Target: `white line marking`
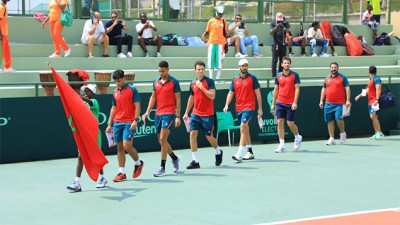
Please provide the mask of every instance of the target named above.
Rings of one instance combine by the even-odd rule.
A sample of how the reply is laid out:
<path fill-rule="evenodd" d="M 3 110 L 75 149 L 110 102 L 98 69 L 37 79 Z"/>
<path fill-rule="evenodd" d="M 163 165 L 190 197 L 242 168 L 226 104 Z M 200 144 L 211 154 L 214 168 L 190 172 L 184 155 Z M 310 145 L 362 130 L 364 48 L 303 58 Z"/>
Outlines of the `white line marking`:
<path fill-rule="evenodd" d="M 315 220 L 322 219 L 338 217 L 356 215 L 370 213 L 380 212 L 389 211 L 396 211 L 400 212 L 400 208 L 390 208 L 386 209 L 372 210 L 367 211 L 363 211 L 350 213 L 338 214 L 326 216 L 313 217 L 300 219 L 290 220 L 270 223 L 254 224 L 257 225 L 276 225 L 289 223 L 300 222 Z"/>

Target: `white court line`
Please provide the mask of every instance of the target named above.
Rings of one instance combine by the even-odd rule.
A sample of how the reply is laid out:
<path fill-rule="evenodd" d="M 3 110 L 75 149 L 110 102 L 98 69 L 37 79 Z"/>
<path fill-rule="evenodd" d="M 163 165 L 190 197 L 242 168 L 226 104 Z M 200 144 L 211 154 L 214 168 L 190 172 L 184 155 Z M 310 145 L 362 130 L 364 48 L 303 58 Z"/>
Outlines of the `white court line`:
<path fill-rule="evenodd" d="M 371 213 L 389 211 L 395 211 L 400 212 L 400 208 L 389 208 L 387 209 L 371 210 L 367 211 L 363 211 L 350 213 L 338 214 L 326 216 L 313 217 L 300 219 L 290 220 L 270 223 L 254 224 L 257 225 L 276 225 L 289 223 L 300 222 L 315 220 L 322 219 L 338 217 L 355 215 Z"/>

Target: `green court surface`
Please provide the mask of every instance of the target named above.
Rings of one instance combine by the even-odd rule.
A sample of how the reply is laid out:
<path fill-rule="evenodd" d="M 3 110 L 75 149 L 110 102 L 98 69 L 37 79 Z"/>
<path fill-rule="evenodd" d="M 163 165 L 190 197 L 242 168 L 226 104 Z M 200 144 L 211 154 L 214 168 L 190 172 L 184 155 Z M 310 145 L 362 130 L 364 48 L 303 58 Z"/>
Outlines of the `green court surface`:
<path fill-rule="evenodd" d="M 344 145 L 325 146 L 325 140 L 303 141 L 302 150 L 294 153 L 291 142 L 286 144 L 288 152 L 281 154 L 273 153 L 276 143 L 253 145 L 256 160 L 235 163 L 230 157 L 237 151 L 237 146 L 230 147 L 222 146 L 224 153 L 224 163 L 219 167 L 214 167 L 214 150 L 210 148 L 199 149 L 201 169 L 189 171 L 185 168 L 191 160 L 190 150 L 180 150 L 175 152 L 182 157 L 181 170 L 177 175 L 172 174 L 172 165 L 168 159 L 167 170 L 168 176 L 156 178 L 152 175 L 159 166 L 160 153 L 156 152 L 139 154 L 145 163 L 142 175 L 134 181 L 131 177 L 131 168 L 127 182 L 113 183 L 112 179 L 118 171 L 116 155 L 107 156 L 110 162 L 105 168 L 105 173 L 109 183 L 105 189 L 95 189 L 95 182 L 91 181 L 85 172 L 81 182 L 83 191 L 79 193 L 71 193 L 65 188 L 74 178 L 76 159 L 68 159 L 9 164 L 0 165 L 1 188 L 0 193 L 0 225 L 15 225 L 36 224 L 45 225 L 84 224 L 113 225 L 117 224 L 210 225 L 228 225 L 257 224 L 329 215 L 400 207 L 400 136 L 386 136 L 384 140 L 372 140 L 368 138 L 349 138 Z M 127 158 L 127 169 L 133 167 L 133 161 Z M 177 138 L 172 133 L 170 138 Z"/>

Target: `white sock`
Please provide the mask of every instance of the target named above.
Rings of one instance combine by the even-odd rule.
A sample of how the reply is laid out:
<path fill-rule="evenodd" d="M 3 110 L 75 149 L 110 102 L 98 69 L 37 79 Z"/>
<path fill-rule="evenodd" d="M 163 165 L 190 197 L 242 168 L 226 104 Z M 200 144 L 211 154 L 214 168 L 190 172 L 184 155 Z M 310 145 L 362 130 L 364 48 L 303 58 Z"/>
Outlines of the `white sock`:
<path fill-rule="evenodd" d="M 283 146 L 285 145 L 285 140 L 283 139 L 279 139 L 280 145 Z"/>
<path fill-rule="evenodd" d="M 192 152 L 192 158 L 197 164 L 199 161 L 198 156 L 198 152 Z"/>
<path fill-rule="evenodd" d="M 135 165 L 139 166 L 140 164 L 141 166 L 141 162 L 139 158 L 136 162 L 135 160 Z"/>
<path fill-rule="evenodd" d="M 120 167 L 119 170 L 120 173 L 125 174 L 126 174 L 125 167 Z"/>
<path fill-rule="evenodd" d="M 246 147 L 247 149 L 252 148 L 252 145 L 250 144 L 248 145 L 246 145 Z"/>
<path fill-rule="evenodd" d="M 240 157 L 242 157 L 246 151 L 247 150 L 245 146 L 239 146 L 238 151 L 236 155 Z"/>
<path fill-rule="evenodd" d="M 298 139 L 296 140 L 300 139 L 300 134 L 296 134 L 298 135 L 295 135 L 295 139 Z"/>
<path fill-rule="evenodd" d="M 215 155 L 220 155 L 221 153 L 220 148 L 219 150 L 219 146 L 215 148 Z"/>
<path fill-rule="evenodd" d="M 79 183 L 80 183 L 80 177 L 75 177 L 75 181 Z"/>
<path fill-rule="evenodd" d="M 220 69 L 217 70 L 217 75 L 216 79 L 220 79 L 222 70 Z"/>
<path fill-rule="evenodd" d="M 104 176 L 104 174 L 100 174 L 101 179 L 102 178 L 106 178 Z"/>
<path fill-rule="evenodd" d="M 209 69 L 209 78 L 213 79 L 213 69 Z"/>

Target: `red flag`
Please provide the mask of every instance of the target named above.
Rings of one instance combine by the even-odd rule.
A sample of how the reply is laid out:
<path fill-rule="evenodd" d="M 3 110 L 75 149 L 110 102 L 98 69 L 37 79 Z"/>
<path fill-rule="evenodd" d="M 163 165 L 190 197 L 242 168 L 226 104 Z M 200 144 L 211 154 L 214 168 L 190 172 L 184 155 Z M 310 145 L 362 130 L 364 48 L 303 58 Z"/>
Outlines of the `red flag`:
<path fill-rule="evenodd" d="M 90 178 L 95 181 L 97 180 L 99 172 L 108 162 L 97 143 L 99 128 L 98 122 L 94 115 L 80 97 L 60 75 L 51 67 L 53 74 L 67 118 L 72 130 L 75 141 L 82 159 L 83 163 Z"/>

